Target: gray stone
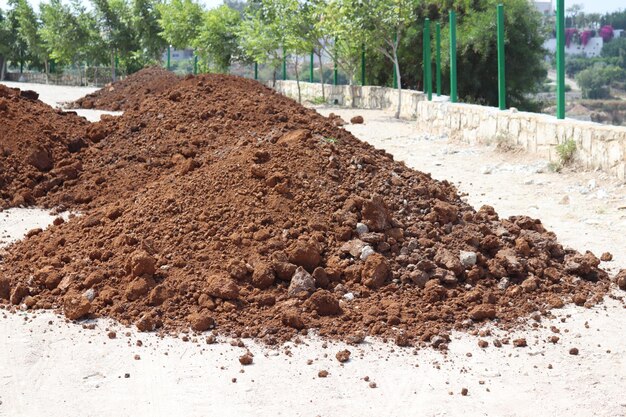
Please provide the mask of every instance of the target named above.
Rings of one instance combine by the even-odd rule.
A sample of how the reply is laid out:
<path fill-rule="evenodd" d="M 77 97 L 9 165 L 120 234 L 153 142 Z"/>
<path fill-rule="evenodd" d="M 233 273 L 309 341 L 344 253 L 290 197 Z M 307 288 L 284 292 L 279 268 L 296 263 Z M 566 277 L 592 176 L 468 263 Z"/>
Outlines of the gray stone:
<path fill-rule="evenodd" d="M 369 246 L 364 246 L 362 250 L 360 255 L 360 259 L 364 261 L 367 260 L 368 257 L 375 253 L 375 251 Z"/>
<path fill-rule="evenodd" d="M 94 289 L 89 289 L 83 293 L 83 296 L 90 302 L 92 302 L 94 299 L 96 294 Z"/>
<path fill-rule="evenodd" d="M 315 290 L 315 281 L 313 277 L 302 267 L 298 267 L 296 271 L 292 277 L 288 290 L 288 297 L 292 298 L 298 296 L 300 293 L 305 292 L 309 293 L 309 294 Z"/>
<path fill-rule="evenodd" d="M 423 271 L 419 270 L 413 270 L 409 275 L 411 281 L 416 285 L 421 288 L 424 288 L 426 284 L 430 279 L 431 278 L 429 274 Z"/>
<path fill-rule="evenodd" d="M 504 277 L 499 281 L 498 286 L 499 289 L 504 291 L 505 290 L 509 287 L 510 283 L 510 279 L 508 277 Z"/>
<path fill-rule="evenodd" d="M 356 227 L 356 231 L 358 235 L 361 235 L 369 232 L 369 228 L 363 223 L 357 223 Z"/>
<path fill-rule="evenodd" d="M 462 264 L 466 269 L 475 265 L 477 261 L 477 256 L 475 252 L 467 251 L 460 251 L 460 260 Z"/>
<path fill-rule="evenodd" d="M 360 256 L 363 249 L 368 244 L 359 239 L 354 239 L 344 243 L 341 247 L 339 251 L 349 253 L 352 257 L 356 258 Z"/>
<path fill-rule="evenodd" d="M 444 337 L 437 335 L 433 335 L 435 336 L 432 336 L 430 341 L 433 347 L 437 348 L 438 347 L 442 344 L 446 342 L 446 340 Z"/>
<path fill-rule="evenodd" d="M 353 293 L 350 292 L 343 295 L 343 299 L 347 300 L 345 301 L 350 301 L 354 300 L 355 297 Z"/>

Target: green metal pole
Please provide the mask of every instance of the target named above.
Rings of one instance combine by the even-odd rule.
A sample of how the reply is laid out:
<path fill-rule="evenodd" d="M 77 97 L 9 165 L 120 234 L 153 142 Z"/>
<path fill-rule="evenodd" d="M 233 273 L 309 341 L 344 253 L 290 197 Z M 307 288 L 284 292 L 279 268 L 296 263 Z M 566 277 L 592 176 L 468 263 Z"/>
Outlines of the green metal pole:
<path fill-rule="evenodd" d="M 286 55 L 286 51 L 284 47 L 283 48 L 283 53 L 282 72 L 282 76 L 283 80 L 287 80 L 287 74 Z"/>
<path fill-rule="evenodd" d="M 194 54 L 194 67 L 193 72 L 194 70 L 194 75 L 197 75 L 198 73 L 198 55 L 196 54 Z"/>
<path fill-rule="evenodd" d="M 425 94 L 426 92 L 426 42 L 425 33 L 423 32 L 422 53 L 422 81 L 423 85 L 422 89 Z"/>
<path fill-rule="evenodd" d="M 430 24 L 430 19 L 426 17 L 425 21 L 424 32 L 424 42 L 425 50 L 424 54 L 425 60 L 424 64 L 425 66 L 425 88 L 427 95 L 428 100 L 432 102 L 432 88 L 431 47 Z"/>
<path fill-rule="evenodd" d="M 312 51 L 310 55 L 310 69 L 309 74 L 310 82 L 313 83 L 314 81 L 314 52 Z"/>
<path fill-rule="evenodd" d="M 498 67 L 498 85 L 499 107 L 500 110 L 506 110 L 506 94 L 505 71 L 505 54 L 504 21 L 504 8 L 503 4 L 497 4 L 497 45 Z"/>
<path fill-rule="evenodd" d="M 456 36 L 456 14 L 452 9 L 449 14 L 450 45 L 450 101 L 453 103 L 457 102 L 457 66 L 456 61 L 457 57 L 456 44 L 457 39 Z"/>
<path fill-rule="evenodd" d="M 557 15 L 556 24 L 557 48 L 556 52 L 557 68 L 557 119 L 565 119 L 565 38 L 565 29 L 564 6 L 564 0 L 557 0 Z"/>
<path fill-rule="evenodd" d="M 438 21 L 436 24 L 436 95 L 441 97 L 441 40 L 440 25 Z"/>
<path fill-rule="evenodd" d="M 333 85 L 338 85 L 338 68 L 336 56 L 337 54 L 337 50 L 336 46 L 338 41 L 336 37 L 335 40 L 335 44 L 334 42 L 335 50 L 334 68 Z"/>
<path fill-rule="evenodd" d="M 167 70 L 169 71 L 171 67 L 171 45 L 169 45 L 167 49 Z"/>
<path fill-rule="evenodd" d="M 365 51 L 365 45 L 363 42 L 362 46 L 361 57 L 361 86 L 365 86 L 366 81 L 365 68 L 366 70 Z"/>
<path fill-rule="evenodd" d="M 254 64 L 254 79 L 257 80 L 258 80 L 258 64 L 256 61 Z"/>

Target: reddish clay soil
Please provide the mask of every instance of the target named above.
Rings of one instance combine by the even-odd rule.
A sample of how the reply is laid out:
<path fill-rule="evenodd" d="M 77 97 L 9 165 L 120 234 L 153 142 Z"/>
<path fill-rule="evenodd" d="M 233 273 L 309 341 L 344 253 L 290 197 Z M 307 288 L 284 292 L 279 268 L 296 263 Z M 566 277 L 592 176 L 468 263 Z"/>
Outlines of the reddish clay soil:
<path fill-rule="evenodd" d="M 167 90 L 176 84 L 181 80 L 175 74 L 160 67 L 150 67 L 141 70 L 121 80 L 109 84 L 103 88 L 78 100 L 69 106 L 75 108 L 96 109 L 117 111 L 135 108 L 148 96 L 160 93 Z"/>
<path fill-rule="evenodd" d="M 71 319 L 104 315 L 145 330 L 178 331 L 188 329 L 198 332 L 216 328 L 221 334 L 257 338 L 271 345 L 315 328 L 323 336 L 360 342 L 365 335 L 380 336 L 407 347 L 424 341 L 445 349 L 451 329 L 471 330 L 489 320 L 509 328 L 534 311 L 544 314 L 569 302 L 588 306 L 600 301 L 610 285 L 607 274 L 598 268 L 600 260 L 590 253 L 583 254 L 564 249 L 539 221 L 523 216 L 500 219 L 490 206 L 474 209 L 461 200 L 454 186 L 404 166 L 390 155 L 356 139 L 336 123 L 251 80 L 219 75 L 188 77 L 163 94 L 150 96 L 118 118 L 108 118 L 90 127 L 87 139 L 95 144 L 79 154 L 83 169 L 78 181 L 62 184 L 42 201 L 47 205 L 81 209 L 84 215 L 34 234 L 9 248 L 0 267 L 0 300 L 33 308 L 59 308 Z"/>
<path fill-rule="evenodd" d="M 4 207 L 37 204 L 41 197 L 65 183 L 75 182 L 82 169 L 77 157 L 91 142 L 84 139 L 83 133 L 89 124 L 86 120 L 71 112 L 67 113 L 55 109 L 39 101 L 37 93 L 30 91 L 22 91 L 0 85 L 0 208 Z"/>

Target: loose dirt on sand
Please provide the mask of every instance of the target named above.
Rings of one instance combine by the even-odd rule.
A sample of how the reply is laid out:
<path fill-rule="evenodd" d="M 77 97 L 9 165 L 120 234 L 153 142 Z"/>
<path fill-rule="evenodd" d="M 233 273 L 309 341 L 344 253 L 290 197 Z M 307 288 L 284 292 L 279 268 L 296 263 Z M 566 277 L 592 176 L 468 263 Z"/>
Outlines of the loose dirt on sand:
<path fill-rule="evenodd" d="M 64 183 L 71 183 L 77 179 L 83 169 L 77 157 L 90 143 L 83 135 L 89 124 L 86 120 L 73 114 L 56 110 L 38 100 L 38 94 L 32 91 L 13 89 L 0 85 L 0 207 L 30 205 L 39 203 L 39 199 L 52 190 L 57 188 Z"/>
<path fill-rule="evenodd" d="M 538 220 L 521 215 L 502 220 L 489 205 L 476 210 L 462 201 L 453 185 L 410 169 L 386 153 L 358 140 L 335 122 L 251 80 L 221 75 L 188 77 L 161 94 L 149 94 L 118 118 L 108 117 L 90 127 L 85 139 L 96 143 L 79 154 L 83 169 L 76 181 L 64 183 L 41 199 L 44 206 L 80 209 L 85 214 L 32 234 L 9 248 L 0 267 L 0 300 L 27 308 L 61 308 L 70 320 L 94 315 L 110 317 L 143 330 L 178 331 L 190 328 L 197 332 L 213 329 L 230 336 L 255 338 L 273 345 L 313 329 L 323 336 L 360 342 L 365 334 L 395 341 L 400 346 L 428 343 L 445 350 L 451 329 L 471 330 L 490 320 L 507 329 L 534 312 L 545 315 L 569 302 L 589 306 L 600 301 L 610 285 L 594 254 L 565 250 Z"/>
<path fill-rule="evenodd" d="M 121 80 L 112 83 L 99 90 L 80 99 L 75 102 L 70 104 L 70 107 L 76 108 L 109 110 L 113 111 L 124 110 L 135 108 L 147 96 L 160 93 L 170 88 L 181 80 L 173 73 L 160 67 L 150 67 L 141 70 Z"/>

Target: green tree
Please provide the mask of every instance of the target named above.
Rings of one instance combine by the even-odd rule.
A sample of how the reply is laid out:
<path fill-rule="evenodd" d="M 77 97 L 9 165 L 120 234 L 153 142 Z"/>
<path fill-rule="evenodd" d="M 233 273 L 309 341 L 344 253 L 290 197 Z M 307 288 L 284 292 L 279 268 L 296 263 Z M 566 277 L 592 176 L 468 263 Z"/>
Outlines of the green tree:
<path fill-rule="evenodd" d="M 312 40 L 310 34 L 310 22 L 306 19 L 307 11 L 306 5 L 298 0 L 272 0 L 273 5 L 278 22 L 279 31 L 283 36 L 283 45 L 290 55 L 294 64 L 298 93 L 298 99 L 301 103 L 300 68 L 301 63 L 300 58 L 304 55 L 308 55 L 313 47 Z"/>
<path fill-rule="evenodd" d="M 50 57 L 60 64 L 71 64 L 77 61 L 80 54 L 80 46 L 88 41 L 88 34 L 85 27 L 81 25 L 77 17 L 73 12 L 70 6 L 61 2 L 61 0 L 50 0 L 50 3 L 42 3 L 40 6 L 41 20 L 42 24 L 39 30 L 39 34 L 47 52 Z"/>
<path fill-rule="evenodd" d="M 408 25 L 415 21 L 415 8 L 421 0 L 390 0 L 386 1 L 372 0 L 335 0 L 341 5 L 340 10 L 344 13 L 345 19 L 351 21 L 357 29 L 353 34 L 361 32 L 366 34 L 370 46 L 387 58 L 392 63 L 397 80 L 398 104 L 395 117 L 399 119 L 402 105 L 402 73 L 399 60 L 399 47 Z"/>
<path fill-rule="evenodd" d="M 156 6 L 161 16 L 158 20 L 162 30 L 160 34 L 166 40 L 167 44 L 171 45 L 175 48 L 182 49 L 189 47 L 198 36 L 199 30 L 202 24 L 203 14 L 203 9 L 201 5 L 193 0 L 170 0 L 165 3 L 161 3 Z"/>
<path fill-rule="evenodd" d="M 273 78 L 274 84 L 276 79 L 276 70 L 282 61 L 282 39 L 279 29 L 275 23 L 275 18 L 271 11 L 263 5 L 261 1 L 256 2 L 252 2 L 246 7 L 242 21 L 239 27 L 238 35 L 240 40 L 240 46 L 244 54 L 247 59 L 258 64 L 268 64 L 273 70 Z"/>
<path fill-rule="evenodd" d="M 73 12 L 76 16 L 81 30 L 85 35 L 87 39 L 81 44 L 77 45 L 78 57 L 78 61 L 95 66 L 108 63 L 110 56 L 109 51 L 111 47 L 109 43 L 102 38 L 102 29 L 96 13 L 87 10 L 80 0 L 73 0 L 72 3 Z"/>
<path fill-rule="evenodd" d="M 328 55 L 333 63 L 337 63 L 337 65 L 346 75 L 350 85 L 354 84 L 360 67 L 362 47 L 368 40 L 368 32 L 361 30 L 359 23 L 352 15 L 354 10 L 337 1 L 317 1 L 312 6 L 311 20 L 315 22 L 313 26 L 315 29 L 314 34 L 318 41 L 313 41 L 320 63 L 320 69 L 323 74 L 322 53 Z"/>
<path fill-rule="evenodd" d="M 225 4 L 217 8 L 206 11 L 203 17 L 203 23 L 196 38 L 193 43 L 199 54 L 203 59 L 207 59 L 215 64 L 219 72 L 227 72 L 232 60 L 239 58 L 240 54 L 239 43 L 239 26 L 241 22 L 241 13 Z"/>
<path fill-rule="evenodd" d="M 494 106 L 498 104 L 497 70 L 496 6 L 501 0 L 477 0 L 471 3 L 472 8 L 466 8 L 464 0 L 457 0 L 454 5 L 458 13 L 457 44 L 458 89 L 459 97 L 468 102 L 475 102 Z M 547 74 L 543 61 L 545 52 L 542 46 L 544 38 L 542 30 L 540 13 L 528 5 L 527 0 L 506 0 L 505 5 L 505 47 L 507 103 L 511 106 L 529 110 L 535 110 L 532 102 L 527 98 L 528 94 L 537 91 Z M 442 54 L 443 64 L 443 80 L 444 89 L 449 88 L 449 54 Z M 448 51 L 449 45 L 447 25 L 442 28 L 442 51 Z M 428 9 L 430 14 L 439 15 L 445 23 L 448 19 L 448 10 Z"/>
<path fill-rule="evenodd" d="M 299 97 L 301 101 L 300 86 L 300 57 L 304 54 L 308 54 L 312 48 L 307 32 L 309 28 L 306 21 L 302 16 L 305 11 L 304 4 L 297 0 L 260 0 L 251 4 L 246 10 L 245 16 L 240 29 L 241 46 L 246 56 L 255 62 L 260 63 L 270 62 L 276 68 L 282 59 L 282 51 L 286 51 L 294 61 Z"/>
<path fill-rule="evenodd" d="M 622 69 L 626 70 L 626 38 L 622 37 L 610 40 L 611 41 L 604 44 L 601 52 L 601 56 L 607 59 L 616 59 L 616 64 L 620 66 Z"/>
<path fill-rule="evenodd" d="M 39 34 L 40 22 L 36 13 L 26 0 L 10 0 L 10 3 L 13 7 L 14 16 L 17 23 L 17 36 L 20 38 L 22 45 L 26 47 L 28 54 L 26 55 L 34 66 L 38 66 L 42 64 L 47 75 L 48 73 L 48 57 L 46 49 Z"/>
<path fill-rule="evenodd" d="M 111 64 L 113 78 L 115 75 L 115 57 L 119 55 L 122 66 L 127 66 L 128 62 L 133 60 L 132 53 L 138 50 L 139 46 L 137 40 L 137 35 L 134 29 L 132 9 L 128 0 L 91 0 L 95 10 L 95 16 L 104 44 L 108 50 Z"/>
<path fill-rule="evenodd" d="M 167 47 L 167 43 L 160 33 L 162 30 L 159 21 L 161 17 L 158 7 L 160 3 L 159 0 L 133 0 L 132 6 L 133 24 L 138 40 L 139 49 L 135 53 L 137 58 L 141 60 L 142 66 L 146 64 L 160 61 L 163 50 Z"/>
<path fill-rule="evenodd" d="M 333 31 L 329 29 L 330 24 L 325 18 L 328 12 L 326 9 L 328 4 L 326 0 L 306 0 L 303 4 L 303 11 L 301 15 L 303 19 L 303 24 L 305 28 L 305 35 L 311 47 L 311 51 L 318 60 L 319 66 L 320 80 L 322 88 L 322 96 L 325 100 L 324 53 L 332 49 L 327 46 L 332 44 L 334 39 L 333 35 Z M 310 65 L 314 65 L 311 61 Z"/>
<path fill-rule="evenodd" d="M 620 10 L 608 13 L 602 16 L 601 21 L 601 25 L 610 25 L 616 29 L 626 29 L 626 9 Z"/>
<path fill-rule="evenodd" d="M 28 55 L 26 42 L 24 40 L 19 34 L 19 24 L 16 7 L 15 3 L 9 3 L 10 7 L 6 14 L 4 25 L 7 29 L 8 33 L 7 38 L 7 43 L 4 45 L 8 51 L 7 60 L 7 66 L 9 61 L 14 65 L 19 65 L 21 74 L 23 70 L 24 63 L 29 59 Z"/>
<path fill-rule="evenodd" d="M 592 67 L 584 70 L 578 73 L 576 80 L 581 89 L 584 98 L 593 99 L 601 99 L 610 98 L 610 84 L 614 81 L 621 81 L 626 79 L 626 71 L 617 66 L 598 63 Z"/>
<path fill-rule="evenodd" d="M 2 10 L 0 8 L 0 81 L 4 79 L 4 76 L 6 69 L 8 61 L 12 53 L 12 45 L 14 45 L 16 41 L 14 32 L 12 32 L 10 22 L 9 20 Z"/>

